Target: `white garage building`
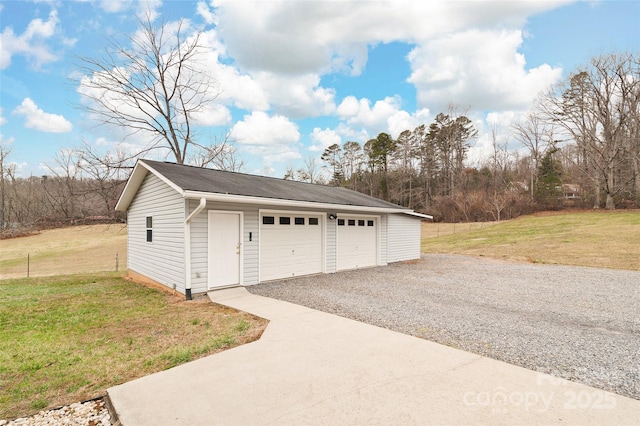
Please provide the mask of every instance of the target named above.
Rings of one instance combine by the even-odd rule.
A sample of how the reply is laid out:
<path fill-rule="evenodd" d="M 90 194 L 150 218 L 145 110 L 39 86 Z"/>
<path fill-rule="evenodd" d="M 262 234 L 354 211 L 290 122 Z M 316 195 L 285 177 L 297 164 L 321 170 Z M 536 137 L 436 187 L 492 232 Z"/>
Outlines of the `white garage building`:
<path fill-rule="evenodd" d="M 176 290 L 190 298 L 193 294 L 227 286 L 250 285 L 266 281 L 298 276 L 383 265 L 394 262 L 420 258 L 420 224 L 422 219 L 432 218 L 394 204 L 347 189 L 147 160 L 139 160 L 116 206 L 116 210 L 127 212 L 128 234 L 128 268 L 133 278 L 155 282 Z"/>

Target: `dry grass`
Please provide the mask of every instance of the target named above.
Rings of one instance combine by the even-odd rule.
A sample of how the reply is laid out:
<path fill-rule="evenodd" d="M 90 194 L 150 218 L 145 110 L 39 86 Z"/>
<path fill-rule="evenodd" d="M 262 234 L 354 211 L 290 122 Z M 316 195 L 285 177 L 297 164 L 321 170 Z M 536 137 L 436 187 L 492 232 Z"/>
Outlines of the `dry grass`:
<path fill-rule="evenodd" d="M 126 270 L 127 248 L 127 235 L 126 226 L 121 224 L 101 225 L 78 226 L 48 230 L 43 231 L 36 235 L 11 239 L 0 240 L 0 279 L 26 277 L 28 269 L 31 277 L 116 270 L 116 255 L 118 259 L 118 270 Z M 27 263 L 27 256 L 29 256 L 29 267 Z"/>
<path fill-rule="evenodd" d="M 422 251 L 428 253 L 453 253 L 541 263 L 574 265 L 634 270 L 640 270 L 640 212 L 632 211 L 598 212 L 564 212 L 556 214 L 549 213 L 526 216 L 513 220 L 482 227 L 472 226 L 466 231 L 468 224 L 457 224 L 455 233 L 433 237 L 439 224 L 425 223 L 423 227 Z M 452 229 L 452 224 L 447 224 L 448 229 Z"/>
<path fill-rule="evenodd" d="M 435 223 L 427 221 L 422 221 L 422 238 L 436 238 L 454 234 L 466 233 L 468 232 L 487 228 L 500 222 L 481 222 L 459 223 Z"/>
<path fill-rule="evenodd" d="M 256 340 L 266 327 L 267 321 L 242 312 L 211 303 L 207 298 L 192 301 L 131 282 L 114 273 L 103 273 L 95 275 L 83 275 L 0 280 L 0 419 L 24 416 L 37 411 L 103 395 L 109 387 L 236 346 Z"/>

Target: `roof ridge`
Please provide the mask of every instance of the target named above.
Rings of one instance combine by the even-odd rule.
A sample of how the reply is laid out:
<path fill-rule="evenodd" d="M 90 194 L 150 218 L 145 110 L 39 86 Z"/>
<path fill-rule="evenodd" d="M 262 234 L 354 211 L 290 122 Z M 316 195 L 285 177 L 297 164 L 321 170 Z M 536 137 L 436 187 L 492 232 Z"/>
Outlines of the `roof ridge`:
<path fill-rule="evenodd" d="M 217 172 L 221 172 L 229 174 L 242 175 L 252 177 L 276 180 L 277 181 L 292 182 L 292 183 L 309 185 L 320 186 L 330 188 L 341 188 L 356 192 L 360 194 L 367 195 L 341 186 L 333 186 L 325 184 L 319 183 L 306 182 L 302 181 L 292 180 L 270 176 L 241 172 L 232 171 L 228 170 L 217 169 L 188 164 L 182 164 L 174 162 L 168 161 L 151 160 L 145 159 L 140 159 L 140 161 L 147 162 L 151 162 L 167 164 L 178 166 L 188 167 L 196 169 L 205 170 L 209 170 Z"/>

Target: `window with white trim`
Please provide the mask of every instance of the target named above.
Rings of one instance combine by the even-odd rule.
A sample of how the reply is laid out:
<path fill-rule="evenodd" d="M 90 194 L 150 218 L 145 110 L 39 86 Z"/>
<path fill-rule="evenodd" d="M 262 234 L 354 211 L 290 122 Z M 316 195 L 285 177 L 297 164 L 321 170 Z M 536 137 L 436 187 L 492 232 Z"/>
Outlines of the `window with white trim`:
<path fill-rule="evenodd" d="M 146 219 L 146 241 L 148 242 L 152 242 L 153 238 L 153 223 L 152 216 L 147 216 Z"/>

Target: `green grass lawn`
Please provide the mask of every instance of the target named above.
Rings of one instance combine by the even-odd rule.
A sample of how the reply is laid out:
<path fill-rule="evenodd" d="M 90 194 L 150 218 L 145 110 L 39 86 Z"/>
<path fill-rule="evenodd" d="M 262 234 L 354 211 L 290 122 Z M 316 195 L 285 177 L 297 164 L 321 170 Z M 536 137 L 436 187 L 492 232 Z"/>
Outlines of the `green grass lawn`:
<path fill-rule="evenodd" d="M 0 281 L 0 419 L 9 419 L 30 414 L 41 409 L 63 405 L 103 395 L 108 387 L 257 339 L 267 325 L 265 320 L 212 303 L 205 299 L 186 302 L 182 296 L 178 297 L 125 280 L 121 275 L 113 273 L 6 280 Z"/>
<path fill-rule="evenodd" d="M 463 224 L 458 224 L 459 233 L 440 236 L 435 236 L 434 230 L 439 224 L 423 224 L 422 251 L 426 253 L 452 253 L 483 256 L 540 263 L 561 264 L 636 270 L 640 270 L 640 212 L 628 211 L 617 211 L 613 212 L 586 212 L 530 215 L 480 228 L 468 226 L 469 232 L 463 232 L 468 227 Z"/>

